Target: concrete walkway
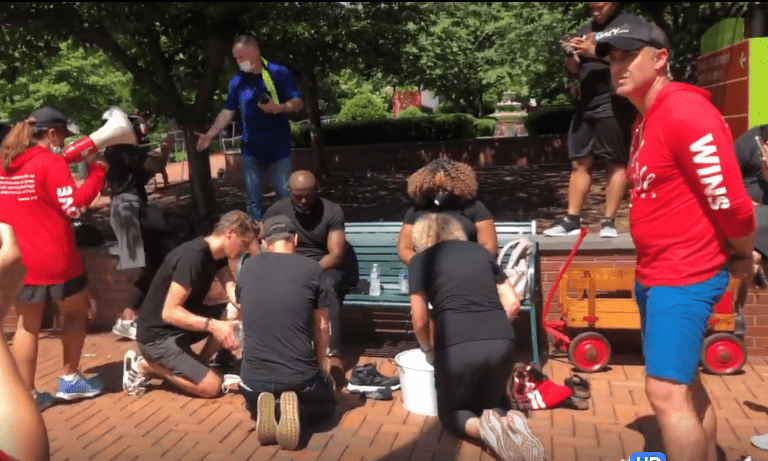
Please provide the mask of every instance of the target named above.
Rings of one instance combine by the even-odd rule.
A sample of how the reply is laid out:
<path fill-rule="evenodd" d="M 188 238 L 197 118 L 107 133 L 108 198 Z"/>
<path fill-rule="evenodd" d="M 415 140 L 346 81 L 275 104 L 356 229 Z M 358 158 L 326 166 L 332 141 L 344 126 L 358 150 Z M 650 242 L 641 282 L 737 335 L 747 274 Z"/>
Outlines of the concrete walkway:
<path fill-rule="evenodd" d="M 437 418 L 408 413 L 403 407 L 401 391 L 390 401 L 365 401 L 345 391 L 338 391 L 339 407 L 329 423 L 304 434 L 302 448 L 294 452 L 282 451 L 276 446 L 261 447 L 256 440 L 253 423 L 244 409 L 244 398 L 239 395 L 229 395 L 213 400 L 191 398 L 161 386 L 152 388 L 143 396 L 127 396 L 121 391 L 122 355 L 135 345 L 131 341 L 117 340 L 110 332 L 87 336 L 81 368 L 85 374 L 99 373 L 106 379 L 106 394 L 93 399 L 55 406 L 43 412 L 49 434 L 53 461 L 110 460 L 207 460 L 493 460 L 491 456 L 475 443 L 460 440 L 443 430 Z M 643 368 L 636 353 L 614 358 L 614 364 L 608 371 L 587 375 L 593 389 L 589 410 L 581 411 L 567 409 L 537 410 L 530 415 L 530 425 L 543 442 L 549 461 L 619 461 L 638 451 L 660 451 L 656 425 L 643 390 Z M 736 376 L 702 376 L 716 406 L 718 419 L 718 440 L 723 452 L 722 460 L 740 460 L 749 455 L 755 461 L 768 461 L 768 453 L 750 446 L 749 436 L 768 431 L 768 362 L 761 358 L 750 361 L 743 374 Z M 37 383 L 40 388 L 54 390 L 60 370 L 61 348 L 58 339 L 44 335 L 40 342 Z M 396 375 L 396 366 L 389 359 L 361 345 L 350 348 L 344 361 L 349 365 L 375 362 L 383 374 Z M 565 358 L 552 358 L 545 366 L 545 372 L 559 384 L 573 371 Z"/>

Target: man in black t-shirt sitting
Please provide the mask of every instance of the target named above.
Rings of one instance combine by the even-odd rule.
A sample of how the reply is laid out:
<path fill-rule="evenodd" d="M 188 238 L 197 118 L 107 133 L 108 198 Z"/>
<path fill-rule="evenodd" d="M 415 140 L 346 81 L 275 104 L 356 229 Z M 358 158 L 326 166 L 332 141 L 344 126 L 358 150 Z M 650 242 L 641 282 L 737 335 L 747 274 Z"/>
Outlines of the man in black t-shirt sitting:
<path fill-rule="evenodd" d="M 329 356 L 341 357 L 342 349 L 340 326 L 340 308 L 348 289 L 358 283 L 358 264 L 352 248 L 345 240 L 343 211 L 339 205 L 323 198 L 318 197 L 317 184 L 313 174 L 305 170 L 298 170 L 289 177 L 289 190 L 290 196 L 277 202 L 266 211 L 264 219 L 280 215 L 289 217 L 297 228 L 298 242 L 295 252 L 300 255 L 306 256 L 318 262 L 322 270 L 322 277 L 332 288 L 329 307 L 330 333 Z"/>
<path fill-rule="evenodd" d="M 212 307 L 203 304 L 215 277 L 223 285 L 230 300 L 237 307 L 235 293 L 236 284 L 228 265 L 228 260 L 235 260 L 247 251 L 255 239 L 259 237 L 259 224 L 246 213 L 236 210 L 222 216 L 209 236 L 196 238 L 179 246 L 170 252 L 155 275 L 142 305 L 137 327 L 137 339 L 140 356 L 131 350 L 126 353 L 124 360 L 123 388 L 129 394 L 140 394 L 146 390 L 147 381 L 153 377 L 164 378 L 174 386 L 188 393 L 205 398 L 213 398 L 222 393 L 222 377 L 206 365 L 211 357 L 221 346 L 234 351 L 239 345 L 234 332 L 236 321 L 220 320 L 225 310 L 224 306 Z M 208 338 L 200 353 L 192 352 L 191 345 Z"/>
<path fill-rule="evenodd" d="M 246 399 L 246 407 L 256 421 L 257 437 L 262 445 L 278 443 L 285 449 L 297 449 L 301 422 L 312 422 L 330 416 L 336 407 L 332 381 L 326 373 L 327 367 L 328 322 L 331 291 L 319 265 L 315 261 L 295 253 L 299 239 L 294 222 L 288 216 L 278 215 L 266 219 L 264 223 L 264 242 L 268 252 L 248 258 L 243 264 L 237 284 L 237 297 L 241 307 L 244 338 L 241 372 L 242 386 Z M 275 396 L 279 397 L 281 416 L 279 424 L 275 421 Z"/>

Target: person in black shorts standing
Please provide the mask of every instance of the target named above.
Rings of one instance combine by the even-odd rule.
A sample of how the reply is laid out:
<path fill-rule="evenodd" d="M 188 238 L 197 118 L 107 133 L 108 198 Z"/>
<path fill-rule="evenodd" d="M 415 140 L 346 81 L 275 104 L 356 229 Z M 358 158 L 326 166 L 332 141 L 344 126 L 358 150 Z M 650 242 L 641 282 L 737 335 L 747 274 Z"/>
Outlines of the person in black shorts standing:
<path fill-rule="evenodd" d="M 291 218 L 279 214 L 264 220 L 264 240 L 267 252 L 246 259 L 242 267 L 237 286 L 237 296 L 241 306 L 244 338 L 241 377 L 246 399 L 246 407 L 256 421 L 257 438 L 262 445 L 278 443 L 283 449 L 297 449 L 301 424 L 320 420 L 333 414 L 336 404 L 332 381 L 327 374 L 328 362 L 326 354 L 329 333 L 328 320 L 332 289 L 317 262 L 295 253 L 299 240 L 298 230 Z M 275 422 L 275 397 L 279 397 L 280 423 Z"/>
<path fill-rule="evenodd" d="M 592 21 L 578 29 L 577 34 L 566 46 L 569 52 L 565 62 L 566 70 L 579 79 L 579 94 L 577 106 L 569 131 L 568 140 L 568 153 L 572 168 L 569 184 L 567 214 L 543 233 L 548 236 L 577 235 L 581 225 L 580 215 L 590 188 L 595 157 L 601 157 L 606 163 L 606 206 L 600 236 L 606 238 L 616 237 L 615 218 L 628 186 L 626 172 L 632 124 L 636 117 L 637 111 L 627 99 L 613 94 L 608 62 L 595 56 L 595 42 L 602 32 L 625 23 L 632 14 L 620 13 L 620 2 L 589 2 Z"/>
<path fill-rule="evenodd" d="M 123 389 L 129 394 L 140 394 L 146 390 L 148 380 L 153 377 L 163 378 L 184 392 L 206 398 L 216 397 L 222 393 L 222 377 L 206 365 L 212 356 L 221 346 L 234 351 L 239 345 L 234 330 L 237 321 L 220 320 L 226 306 L 210 307 L 203 304 L 215 277 L 223 285 L 231 302 L 235 303 L 235 283 L 227 260 L 235 260 L 245 253 L 259 234 L 259 224 L 245 213 L 235 210 L 222 216 L 209 236 L 196 238 L 177 247 L 166 258 L 153 279 L 138 318 L 137 339 L 140 356 L 131 350 L 126 353 L 124 360 Z M 193 352 L 189 346 L 204 339 L 208 340 L 199 354 Z"/>
<path fill-rule="evenodd" d="M 329 309 L 330 323 L 330 333 L 329 356 L 342 357 L 342 347 L 340 309 L 349 288 L 356 285 L 359 279 L 357 259 L 351 246 L 346 241 L 344 229 L 344 213 L 339 205 L 318 196 L 316 179 L 310 171 L 300 170 L 291 174 L 289 181 L 289 197 L 278 201 L 265 212 L 265 219 L 281 215 L 289 217 L 296 227 L 298 242 L 295 253 L 313 259 L 319 263 L 325 283 L 332 287 Z"/>

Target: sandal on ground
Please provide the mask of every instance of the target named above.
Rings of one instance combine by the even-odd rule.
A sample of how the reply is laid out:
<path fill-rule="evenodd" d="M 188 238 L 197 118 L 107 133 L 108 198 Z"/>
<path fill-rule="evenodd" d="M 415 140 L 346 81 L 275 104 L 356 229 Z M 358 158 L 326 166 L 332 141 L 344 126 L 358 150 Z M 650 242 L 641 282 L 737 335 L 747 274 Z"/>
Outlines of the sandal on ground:
<path fill-rule="evenodd" d="M 573 395 L 564 400 L 560 403 L 559 407 L 577 410 L 585 410 L 589 409 L 589 401 L 586 399 L 580 398 Z"/>
<path fill-rule="evenodd" d="M 588 399 L 591 397 L 590 386 L 589 382 L 584 378 L 577 374 L 575 374 L 565 379 L 564 384 L 572 389 L 574 396 L 583 399 Z"/>

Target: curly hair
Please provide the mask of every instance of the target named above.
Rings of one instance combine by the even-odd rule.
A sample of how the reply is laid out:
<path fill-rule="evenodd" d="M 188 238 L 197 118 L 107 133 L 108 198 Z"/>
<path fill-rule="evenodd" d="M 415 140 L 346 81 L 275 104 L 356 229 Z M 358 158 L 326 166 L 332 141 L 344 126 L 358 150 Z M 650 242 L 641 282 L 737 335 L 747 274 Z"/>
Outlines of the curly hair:
<path fill-rule="evenodd" d="M 466 234 L 458 220 L 450 215 L 442 213 L 427 213 L 415 221 L 413 229 L 413 239 L 416 252 L 421 252 L 431 247 L 440 242 L 448 240 L 467 240 Z"/>
<path fill-rule="evenodd" d="M 470 165 L 452 160 L 440 158 L 435 160 L 418 170 L 409 177 L 407 183 L 407 190 L 410 197 L 418 207 L 424 207 L 437 195 L 441 188 L 446 190 L 448 194 L 458 198 L 461 203 L 476 199 L 478 186 L 475 173 Z"/>

